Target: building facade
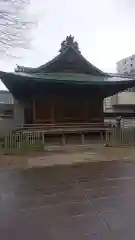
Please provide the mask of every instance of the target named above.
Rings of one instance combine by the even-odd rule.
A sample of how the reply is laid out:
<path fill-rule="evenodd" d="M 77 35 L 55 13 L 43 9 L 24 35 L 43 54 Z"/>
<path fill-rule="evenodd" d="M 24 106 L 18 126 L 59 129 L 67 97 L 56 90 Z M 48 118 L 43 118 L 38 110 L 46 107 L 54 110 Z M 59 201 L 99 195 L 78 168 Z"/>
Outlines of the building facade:
<path fill-rule="evenodd" d="M 8 132 L 13 129 L 14 125 L 14 99 L 12 95 L 9 91 L 0 90 L 0 134 L 2 134 Z"/>
<path fill-rule="evenodd" d="M 105 99 L 104 102 L 104 111 L 107 112 L 115 112 L 113 113 L 119 112 L 127 114 L 128 113 L 132 114 L 135 110 L 135 87 L 131 88 L 129 88 L 124 91 Z M 122 75 L 135 77 L 135 54 L 126 58 L 122 59 L 116 63 L 117 73 L 118 74 Z"/>
<path fill-rule="evenodd" d="M 109 74 L 102 71 L 94 66 L 84 58 L 79 50 L 78 44 L 70 34 L 61 44 L 61 47 L 58 54 L 55 58 L 41 66 L 34 68 L 18 66 L 15 72 L 10 73 L 8 72 L 0 72 L 0 77 L 5 85 L 12 94 L 15 100 L 14 102 L 13 117 L 13 126 L 25 125 L 37 125 L 41 124 L 43 125 L 48 124 L 52 126 L 57 125 L 63 126 L 68 125 L 76 125 L 80 124 L 84 126 L 91 123 L 103 123 L 104 119 L 103 100 L 106 98 L 126 89 L 131 88 L 135 85 L 135 80 L 131 78 L 123 79 L 125 78 L 119 76 L 118 82 L 117 80 L 118 76 L 113 76 L 113 74 Z"/>
<path fill-rule="evenodd" d="M 122 74 L 134 74 L 135 76 L 135 54 L 126 58 L 122 59 L 116 63 L 117 73 Z"/>

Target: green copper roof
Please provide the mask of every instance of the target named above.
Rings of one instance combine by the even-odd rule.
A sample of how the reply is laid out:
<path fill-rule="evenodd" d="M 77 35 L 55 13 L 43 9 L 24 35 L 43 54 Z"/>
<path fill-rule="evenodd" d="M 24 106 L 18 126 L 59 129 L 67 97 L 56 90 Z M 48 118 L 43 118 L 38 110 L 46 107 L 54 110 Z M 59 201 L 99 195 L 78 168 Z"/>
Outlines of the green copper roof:
<path fill-rule="evenodd" d="M 84 73 L 93 75 L 98 76 L 107 76 L 107 73 L 105 73 L 96 67 L 87 60 L 81 53 L 79 49 L 78 43 L 73 39 L 75 38 L 70 35 L 71 36 L 67 36 L 65 40 L 61 43 L 61 47 L 58 55 L 55 57 L 50 61 L 36 68 L 19 66 L 14 70 L 17 72 L 34 73 L 61 72 L 68 72 L 69 70 L 76 73 Z"/>
<path fill-rule="evenodd" d="M 94 81 L 99 82 L 101 82 L 107 80 L 107 77 L 101 76 L 97 76 L 85 74 L 71 73 L 26 73 L 20 72 L 8 73 L 4 73 L 3 71 L 3 76 L 8 76 L 12 78 L 12 77 L 26 79 L 28 81 L 32 80 L 33 81 L 59 81 L 60 82 L 64 81 L 81 82 L 85 82 L 85 83 L 89 82 L 89 83 Z M 2 73 L 1 71 L 1 75 L 2 77 Z"/>
<path fill-rule="evenodd" d="M 0 76 L 2 79 L 5 78 L 9 77 L 14 78 L 20 80 L 31 81 L 48 82 L 49 80 L 50 84 L 52 82 L 72 82 L 90 84 L 111 84 L 111 83 L 123 81 L 124 82 L 133 80 L 130 76 L 130 78 L 115 77 L 95 76 L 93 75 L 73 73 L 32 73 L 14 72 L 12 73 L 0 72 Z M 120 81 L 116 81 L 117 78 Z"/>
<path fill-rule="evenodd" d="M 104 72 L 97 68 L 84 58 L 81 53 L 78 44 L 70 34 L 61 44 L 61 47 L 58 55 L 50 61 L 43 65 L 39 67 L 35 68 L 22 67 L 18 66 L 15 72 L 12 73 L 0 72 L 0 77 L 2 81 L 5 85 L 10 91 L 13 95 L 19 97 L 23 95 L 25 97 L 26 91 L 29 95 L 36 91 L 43 91 L 43 94 L 53 88 L 62 90 L 63 87 L 77 90 L 86 92 L 86 90 L 92 94 L 94 90 L 94 94 L 99 93 L 103 97 L 107 97 L 124 90 L 128 88 L 132 88 L 135 84 L 135 79 L 129 78 L 123 78 L 116 76 L 111 75 Z M 115 81 L 118 79 L 120 81 Z"/>
<path fill-rule="evenodd" d="M 109 78 L 101 76 L 102 77 L 96 76 L 98 77 L 86 74 L 79 74 L 73 73 L 75 74 L 67 73 L 50 73 L 38 74 L 16 73 L 10 73 L 0 72 L 0 76 L 2 80 L 2 81 L 5 85 L 11 92 L 14 96 L 17 92 L 18 98 L 20 93 L 22 93 L 22 89 L 26 89 L 30 91 L 33 91 L 33 86 L 40 86 L 42 90 L 42 88 L 47 89 L 49 85 L 51 87 L 55 85 L 57 88 L 61 85 L 64 85 L 66 88 L 66 84 L 71 86 L 69 87 L 76 86 L 76 89 L 81 86 L 83 87 L 83 91 L 85 87 L 86 88 L 90 90 L 88 91 L 94 91 L 92 90 L 93 88 L 96 92 L 95 88 L 100 89 L 104 98 L 112 95 L 119 92 L 132 87 L 135 86 L 135 79 L 130 80 L 126 80 L 116 81 L 116 77 Z M 108 79 L 113 79 L 109 82 Z"/>

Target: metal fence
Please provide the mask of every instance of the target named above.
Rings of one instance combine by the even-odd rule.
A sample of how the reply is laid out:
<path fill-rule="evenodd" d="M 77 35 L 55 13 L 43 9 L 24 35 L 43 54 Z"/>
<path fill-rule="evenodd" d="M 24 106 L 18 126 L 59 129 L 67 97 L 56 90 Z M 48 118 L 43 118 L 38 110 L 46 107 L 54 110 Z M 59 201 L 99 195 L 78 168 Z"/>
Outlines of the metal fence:
<path fill-rule="evenodd" d="M 40 151 L 44 149 L 44 137 L 43 133 L 39 132 L 29 132 L 26 134 L 23 133 L 25 132 L 21 132 L 19 133 L 11 133 L 8 135 L 4 137 L 3 147 L 4 151 L 8 153 L 8 152 L 12 153 L 13 152 L 20 151 L 18 152 L 38 151 L 38 150 Z"/>
<path fill-rule="evenodd" d="M 76 136 L 77 142 L 78 140 L 77 144 L 84 145 L 91 143 L 100 144 L 98 143 L 104 144 L 108 146 L 120 145 L 124 146 L 126 145 L 131 146 L 135 146 L 135 121 L 127 121 L 121 120 L 121 122 L 119 126 L 116 124 L 111 125 L 111 122 L 108 127 L 107 125 L 104 129 L 103 126 L 97 127 L 99 128 L 87 126 L 84 128 L 65 128 L 65 126 L 63 130 L 62 128 L 53 129 L 53 132 L 51 128 L 48 131 L 43 129 L 39 129 L 39 131 L 36 129 L 32 130 L 26 130 L 26 129 L 19 132 L 17 132 L 11 133 L 3 138 L 3 141 L 1 145 L 4 151 L 4 152 L 9 153 L 15 152 L 20 151 L 18 152 L 39 151 L 44 151 L 50 139 L 51 139 L 50 143 L 51 145 L 55 145 L 55 141 L 57 138 L 57 144 L 61 145 L 65 145 L 68 144 L 67 138 Z"/>
<path fill-rule="evenodd" d="M 121 145 L 125 146 L 126 145 L 131 146 L 135 146 L 135 119 L 133 118 L 129 118 L 131 119 L 121 119 L 119 122 L 118 127 L 117 125 L 117 121 L 114 126 L 114 127 L 110 133 L 110 136 L 108 140 L 107 140 L 110 146 L 111 145 Z M 113 123 L 114 125 L 114 120 Z"/>

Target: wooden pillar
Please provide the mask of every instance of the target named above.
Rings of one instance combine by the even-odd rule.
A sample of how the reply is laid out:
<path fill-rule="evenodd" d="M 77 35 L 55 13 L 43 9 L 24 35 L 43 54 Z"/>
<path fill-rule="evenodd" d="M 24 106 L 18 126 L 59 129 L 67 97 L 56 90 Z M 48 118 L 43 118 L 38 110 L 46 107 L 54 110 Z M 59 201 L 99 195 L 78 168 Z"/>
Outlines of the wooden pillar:
<path fill-rule="evenodd" d="M 64 133 L 62 135 L 62 145 L 65 145 L 66 143 L 66 139 Z"/>
<path fill-rule="evenodd" d="M 84 133 L 81 133 L 81 144 L 84 145 L 85 141 L 84 137 Z"/>
<path fill-rule="evenodd" d="M 104 97 L 100 98 L 100 118 L 101 122 L 104 122 L 104 105 L 103 107 L 104 102 L 104 98 L 102 98 Z"/>
<path fill-rule="evenodd" d="M 54 124 L 55 124 L 55 102 L 52 98 L 51 103 L 51 123 Z"/>
<path fill-rule="evenodd" d="M 84 122 L 86 122 L 87 124 L 88 120 L 88 101 L 87 98 L 84 102 Z"/>
<path fill-rule="evenodd" d="M 34 97 L 32 102 L 33 114 L 33 124 L 37 123 L 36 122 L 36 106 Z"/>

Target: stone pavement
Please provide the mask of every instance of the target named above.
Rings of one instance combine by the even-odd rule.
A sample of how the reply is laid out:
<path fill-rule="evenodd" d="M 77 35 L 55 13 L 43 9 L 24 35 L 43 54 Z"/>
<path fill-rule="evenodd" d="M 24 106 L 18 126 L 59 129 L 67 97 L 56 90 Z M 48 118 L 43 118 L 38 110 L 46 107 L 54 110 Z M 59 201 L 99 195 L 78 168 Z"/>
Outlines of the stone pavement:
<path fill-rule="evenodd" d="M 0 171 L 0 236 L 2 240 L 34 240 L 41 239 L 51 240 L 55 239 L 62 240 L 70 240 L 74 239 L 81 240 L 85 239 L 98 240 L 109 240 L 113 239 L 124 240 L 135 240 L 135 209 L 134 205 L 135 199 L 135 193 L 134 189 L 135 181 L 135 161 L 126 162 L 120 161 L 103 161 L 105 162 L 85 163 L 76 165 L 48 167 L 44 168 L 9 171 Z"/>

